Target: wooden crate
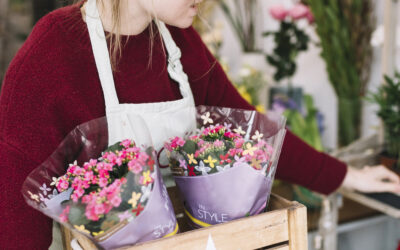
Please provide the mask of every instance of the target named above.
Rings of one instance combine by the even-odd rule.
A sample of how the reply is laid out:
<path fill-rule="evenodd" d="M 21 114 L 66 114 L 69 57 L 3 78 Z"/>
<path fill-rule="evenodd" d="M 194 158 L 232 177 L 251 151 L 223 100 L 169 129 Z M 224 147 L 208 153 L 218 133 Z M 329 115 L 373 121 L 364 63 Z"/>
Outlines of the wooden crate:
<path fill-rule="evenodd" d="M 186 219 L 183 215 L 183 207 L 175 188 L 169 188 L 169 193 L 175 208 L 181 233 L 171 237 L 151 241 L 124 248 L 122 249 L 136 250 L 147 249 L 180 249 L 184 250 L 191 249 L 206 249 L 209 238 L 211 236 L 216 249 L 252 249 L 263 248 L 279 250 L 289 249 L 300 250 L 307 250 L 307 214 L 306 207 L 297 202 L 292 202 L 271 193 L 269 211 L 261 214 L 201 229 L 191 230 L 187 227 Z M 84 236 L 64 228 L 62 229 L 63 235 L 64 249 L 71 250 L 70 242 L 75 237 L 84 250 L 97 248 Z"/>

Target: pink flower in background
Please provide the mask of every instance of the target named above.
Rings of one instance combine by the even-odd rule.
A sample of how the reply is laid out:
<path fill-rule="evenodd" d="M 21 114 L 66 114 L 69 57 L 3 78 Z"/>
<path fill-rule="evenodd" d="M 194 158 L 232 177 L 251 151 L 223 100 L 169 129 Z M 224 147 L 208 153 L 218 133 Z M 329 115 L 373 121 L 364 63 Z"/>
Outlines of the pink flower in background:
<path fill-rule="evenodd" d="M 300 4 L 297 4 L 290 10 L 288 14 L 295 20 L 300 20 L 298 19 L 307 18 L 308 20 L 308 17 L 307 17 L 310 13 L 309 7 L 303 4 L 299 3 Z"/>
<path fill-rule="evenodd" d="M 314 16 L 310 10 L 309 11 L 306 17 L 310 25 L 311 24 L 314 22 Z"/>
<path fill-rule="evenodd" d="M 277 20 L 279 21 L 283 21 L 286 17 L 288 14 L 288 9 L 287 11 L 283 5 L 274 5 L 276 6 L 272 6 L 269 11 L 272 17 Z"/>

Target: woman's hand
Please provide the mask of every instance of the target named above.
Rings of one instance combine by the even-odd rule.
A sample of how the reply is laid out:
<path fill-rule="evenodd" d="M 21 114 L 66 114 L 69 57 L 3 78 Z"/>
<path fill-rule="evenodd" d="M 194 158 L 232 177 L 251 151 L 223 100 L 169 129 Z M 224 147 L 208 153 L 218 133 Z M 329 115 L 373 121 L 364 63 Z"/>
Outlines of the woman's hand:
<path fill-rule="evenodd" d="M 372 167 L 367 166 L 361 169 L 357 169 L 352 167 L 348 167 L 348 171 L 342 184 L 342 187 L 348 189 L 366 193 L 377 192 L 390 192 L 400 194 L 400 177 L 393 172 L 389 170 L 385 167 L 381 165 Z"/>

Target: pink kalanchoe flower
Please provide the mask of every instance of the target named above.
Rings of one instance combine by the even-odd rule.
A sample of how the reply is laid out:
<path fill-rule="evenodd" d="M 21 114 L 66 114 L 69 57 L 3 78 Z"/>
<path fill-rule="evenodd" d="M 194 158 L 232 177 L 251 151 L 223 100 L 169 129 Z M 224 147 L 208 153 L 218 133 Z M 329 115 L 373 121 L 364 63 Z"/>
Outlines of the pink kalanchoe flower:
<path fill-rule="evenodd" d="M 91 181 L 93 179 L 94 175 L 93 176 L 93 171 L 89 171 L 85 172 L 84 176 L 84 180 L 87 181 Z"/>
<path fill-rule="evenodd" d="M 113 164 L 111 163 L 104 163 L 103 167 L 104 165 L 104 170 L 107 171 L 112 171 L 113 167 Z"/>
<path fill-rule="evenodd" d="M 116 157 L 115 153 L 112 152 L 107 155 L 107 160 L 111 163 L 115 163 L 115 162 L 117 158 L 117 155 Z"/>
<path fill-rule="evenodd" d="M 291 16 L 294 20 L 298 20 L 304 18 L 308 17 L 307 16 L 310 12 L 309 7 L 301 3 L 297 4 L 289 11 L 289 16 Z"/>
<path fill-rule="evenodd" d="M 225 137 L 232 138 L 234 137 L 234 134 L 231 132 L 225 132 L 224 135 Z"/>
<path fill-rule="evenodd" d="M 95 213 L 95 204 L 97 203 L 92 204 L 91 202 L 90 204 L 88 204 L 85 210 L 85 214 L 88 219 L 93 221 L 97 221 L 99 220 L 99 216 Z"/>
<path fill-rule="evenodd" d="M 87 195 L 84 195 L 82 198 L 82 203 L 87 204 L 89 204 L 94 198 L 94 194 L 93 192 Z"/>
<path fill-rule="evenodd" d="M 197 135 L 193 135 L 188 138 L 191 140 L 195 140 L 199 139 L 199 136 Z"/>
<path fill-rule="evenodd" d="M 128 153 L 127 150 L 124 150 L 120 151 L 118 155 L 121 159 L 125 159 L 126 158 Z"/>
<path fill-rule="evenodd" d="M 117 165 L 120 166 L 121 166 L 123 162 L 123 158 L 119 157 L 117 157 L 116 162 Z"/>
<path fill-rule="evenodd" d="M 78 167 L 76 165 L 73 165 L 69 166 L 69 167 L 67 171 L 67 175 L 69 173 L 70 174 L 74 174 L 75 173 L 75 169 Z"/>
<path fill-rule="evenodd" d="M 108 182 L 108 179 L 106 178 L 100 178 L 99 181 L 99 185 L 100 187 L 104 187 L 107 186 Z"/>
<path fill-rule="evenodd" d="M 95 159 L 90 159 L 89 162 L 90 166 L 96 166 L 97 162 L 97 160 Z"/>
<path fill-rule="evenodd" d="M 174 148 L 174 149 L 178 147 L 182 147 L 185 143 L 185 142 L 182 138 L 178 137 L 175 137 L 171 142 L 171 147 Z"/>
<path fill-rule="evenodd" d="M 76 203 L 77 201 L 78 203 L 79 197 L 75 192 L 73 194 L 72 192 L 71 199 L 74 200 L 72 201 Z"/>
<path fill-rule="evenodd" d="M 110 200 L 110 202 L 113 206 L 114 207 L 118 207 L 120 204 L 122 200 L 121 199 L 118 195 L 113 196 Z"/>
<path fill-rule="evenodd" d="M 183 147 L 185 143 L 185 142 L 186 141 L 181 138 L 180 137 L 177 141 L 177 145 L 181 147 Z"/>
<path fill-rule="evenodd" d="M 141 164 L 139 163 L 137 159 L 134 159 L 129 162 L 128 161 L 128 166 L 129 170 L 136 174 L 140 173 L 142 170 L 143 169 Z"/>
<path fill-rule="evenodd" d="M 146 153 L 142 152 L 140 152 L 137 154 L 137 158 L 140 163 L 144 165 L 147 160 L 149 157 Z"/>
<path fill-rule="evenodd" d="M 288 9 L 287 11 L 283 5 L 274 5 L 276 6 L 272 6 L 269 10 L 270 13 L 273 18 L 279 21 L 283 21 L 286 17 L 288 14 Z"/>
<path fill-rule="evenodd" d="M 244 139 L 240 137 L 241 138 L 236 138 L 234 141 L 236 149 L 237 148 L 241 148 L 242 147 L 244 143 Z"/>
<path fill-rule="evenodd" d="M 215 140 L 217 141 L 214 141 L 213 145 L 215 145 L 213 146 L 219 148 L 217 147 L 221 147 L 225 144 L 221 141 L 219 140 Z"/>
<path fill-rule="evenodd" d="M 205 141 L 200 139 L 198 142 L 198 146 L 202 147 L 205 143 Z"/>
<path fill-rule="evenodd" d="M 66 191 L 64 190 L 68 189 L 69 185 L 69 182 L 63 178 L 60 178 L 58 182 L 57 187 L 58 191 L 61 192 Z"/>
<path fill-rule="evenodd" d="M 120 144 L 120 145 L 126 147 L 124 148 L 129 148 L 131 144 L 131 140 L 129 139 L 125 139 L 127 140 L 123 140 Z"/>
<path fill-rule="evenodd" d="M 172 148 L 170 143 L 165 143 L 164 146 L 165 149 L 171 152 L 172 150 L 173 152 L 173 148 Z"/>
<path fill-rule="evenodd" d="M 79 198 L 83 196 L 84 192 L 84 190 L 82 187 L 80 188 L 74 191 L 76 192 L 73 192 L 77 194 Z"/>

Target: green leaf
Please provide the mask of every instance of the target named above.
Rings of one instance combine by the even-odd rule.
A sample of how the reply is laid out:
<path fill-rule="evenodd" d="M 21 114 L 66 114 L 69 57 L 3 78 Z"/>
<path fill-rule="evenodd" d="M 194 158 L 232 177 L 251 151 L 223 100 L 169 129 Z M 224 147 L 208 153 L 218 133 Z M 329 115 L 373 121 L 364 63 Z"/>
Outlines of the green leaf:
<path fill-rule="evenodd" d="M 106 152 L 110 152 L 121 151 L 124 147 L 121 145 L 119 144 L 122 142 L 118 142 L 108 147 L 105 151 Z"/>
<path fill-rule="evenodd" d="M 197 144 L 194 142 L 190 140 L 187 140 L 182 149 L 189 154 L 194 154 L 197 149 Z"/>

